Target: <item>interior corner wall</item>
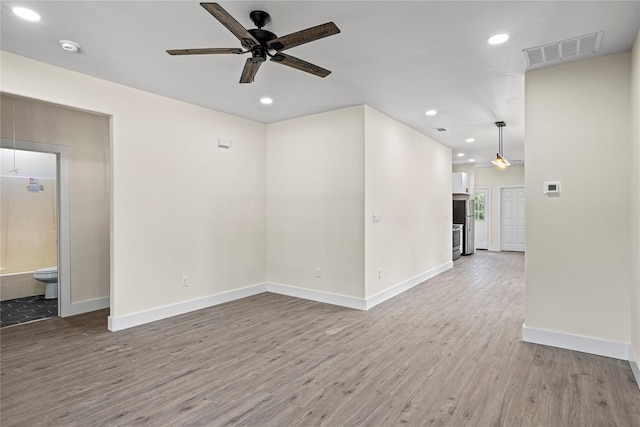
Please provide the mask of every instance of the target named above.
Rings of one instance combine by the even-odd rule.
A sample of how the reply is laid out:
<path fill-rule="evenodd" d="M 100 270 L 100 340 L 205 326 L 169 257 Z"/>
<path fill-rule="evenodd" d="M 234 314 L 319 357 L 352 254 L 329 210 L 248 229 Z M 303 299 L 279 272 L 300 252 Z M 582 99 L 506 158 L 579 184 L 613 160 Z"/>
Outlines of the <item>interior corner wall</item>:
<path fill-rule="evenodd" d="M 475 167 L 475 186 L 478 187 L 482 186 L 490 188 L 491 206 L 491 234 L 489 237 L 488 249 L 494 251 L 501 251 L 500 235 L 501 213 L 501 200 L 500 196 L 501 186 L 525 186 L 525 180 L 524 175 L 525 165 L 513 165 L 505 169 L 499 169 L 495 166 L 487 167 Z"/>
<path fill-rule="evenodd" d="M 406 286 L 414 279 L 419 283 L 452 265 L 452 250 L 451 168 L 452 158 L 451 149 L 433 140 L 369 107 L 365 107 L 365 210 L 365 278 L 367 299 Z M 380 215 L 380 222 L 373 223 L 373 214 Z"/>
<path fill-rule="evenodd" d="M 631 229 L 631 257 L 632 275 L 631 279 L 632 285 L 631 308 L 631 342 L 637 364 L 640 364 L 640 316 L 640 31 L 634 45 L 631 55 L 631 110 L 630 114 L 631 126 L 631 139 L 632 147 L 630 159 L 631 178 L 631 208 L 630 213 Z"/>
<path fill-rule="evenodd" d="M 1 51 L 2 88 L 5 92 L 111 116 L 111 320 L 209 297 L 244 287 L 265 283 L 266 277 L 266 161 L 266 125 L 148 93 Z M 217 148 L 218 136 L 232 139 L 231 149 Z M 182 276 L 188 276 L 188 286 L 182 286 Z"/>
<path fill-rule="evenodd" d="M 525 154 L 527 161 L 525 176 L 527 208 L 526 291 L 525 324 L 528 328 L 628 345 L 630 334 L 631 257 L 630 218 L 630 122 L 630 53 L 623 53 L 527 72 L 525 79 Z M 562 192 L 558 198 L 543 195 L 543 182 L 560 180 Z M 607 161 L 613 157 L 618 161 Z"/>
<path fill-rule="evenodd" d="M 2 137 L 13 138 L 13 109 L 15 105 L 16 139 L 26 141 L 66 146 L 70 147 L 69 167 L 70 171 L 69 205 L 70 215 L 70 255 L 74 262 L 70 265 L 71 303 L 103 299 L 108 299 L 110 290 L 110 203 L 110 158 L 109 153 L 110 121 L 109 117 L 26 98 L 18 97 L 3 93 L 1 97 Z M 5 62 L 2 56 L 3 90 L 7 87 L 5 79 L 10 79 L 11 61 Z M 40 265 L 38 269 L 55 265 L 55 261 L 48 265 Z M 52 237 L 54 248 L 56 237 L 55 233 Z M 56 259 L 55 252 L 51 258 Z"/>
<path fill-rule="evenodd" d="M 364 213 L 364 106 L 357 106 L 269 124 L 267 128 L 268 272 L 268 284 L 314 292 L 362 299 L 364 295 Z M 316 269 L 320 270 L 317 278 Z"/>

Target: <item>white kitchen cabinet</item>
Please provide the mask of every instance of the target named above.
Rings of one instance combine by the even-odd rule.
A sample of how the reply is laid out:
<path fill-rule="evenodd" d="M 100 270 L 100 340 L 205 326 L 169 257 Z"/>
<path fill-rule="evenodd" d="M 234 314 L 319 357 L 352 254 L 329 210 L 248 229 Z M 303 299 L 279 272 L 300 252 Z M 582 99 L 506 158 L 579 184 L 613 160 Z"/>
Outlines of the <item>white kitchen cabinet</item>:
<path fill-rule="evenodd" d="M 469 181 L 469 175 L 464 172 L 454 172 L 452 175 L 452 194 L 466 194 L 466 195 L 470 194 Z"/>

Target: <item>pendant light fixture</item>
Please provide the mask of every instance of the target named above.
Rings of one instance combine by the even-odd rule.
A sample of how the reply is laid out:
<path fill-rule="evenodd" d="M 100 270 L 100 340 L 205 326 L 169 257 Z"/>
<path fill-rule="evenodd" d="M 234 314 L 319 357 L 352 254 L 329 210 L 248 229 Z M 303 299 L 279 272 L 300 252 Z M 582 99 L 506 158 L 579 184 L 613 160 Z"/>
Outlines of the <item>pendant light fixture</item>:
<path fill-rule="evenodd" d="M 496 159 L 491 162 L 500 169 L 506 169 L 507 166 L 510 166 L 510 162 L 503 157 L 503 129 L 506 125 L 504 121 L 495 122 L 495 124 L 499 130 L 499 147 L 498 152 L 496 156 Z"/>

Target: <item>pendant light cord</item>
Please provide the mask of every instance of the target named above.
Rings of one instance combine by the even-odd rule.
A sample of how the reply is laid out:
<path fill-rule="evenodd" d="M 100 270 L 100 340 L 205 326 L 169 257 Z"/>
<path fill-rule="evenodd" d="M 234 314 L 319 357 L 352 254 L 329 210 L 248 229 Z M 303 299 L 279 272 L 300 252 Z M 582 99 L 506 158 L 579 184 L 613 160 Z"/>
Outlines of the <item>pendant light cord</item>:
<path fill-rule="evenodd" d="M 503 155 L 503 127 L 506 126 L 505 122 L 501 121 L 499 122 L 495 122 L 495 125 L 498 127 L 499 131 L 499 142 L 498 155 L 502 157 Z"/>
<path fill-rule="evenodd" d="M 13 170 L 8 171 L 11 173 L 17 174 L 18 173 L 18 169 L 16 167 L 16 123 L 15 102 L 15 98 L 13 98 L 12 112 L 13 114 Z"/>

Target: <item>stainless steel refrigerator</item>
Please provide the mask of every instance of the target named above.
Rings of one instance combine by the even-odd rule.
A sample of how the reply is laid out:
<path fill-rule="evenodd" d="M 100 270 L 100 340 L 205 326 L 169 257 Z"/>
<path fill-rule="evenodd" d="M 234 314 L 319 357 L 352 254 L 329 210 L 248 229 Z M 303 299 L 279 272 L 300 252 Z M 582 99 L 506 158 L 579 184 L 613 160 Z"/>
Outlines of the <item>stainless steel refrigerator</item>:
<path fill-rule="evenodd" d="M 462 255 L 472 255 L 475 251 L 475 245 L 474 241 L 475 237 L 474 230 L 475 232 L 474 215 L 474 200 L 453 200 L 453 224 L 459 224 L 463 225 L 463 234 Z"/>

